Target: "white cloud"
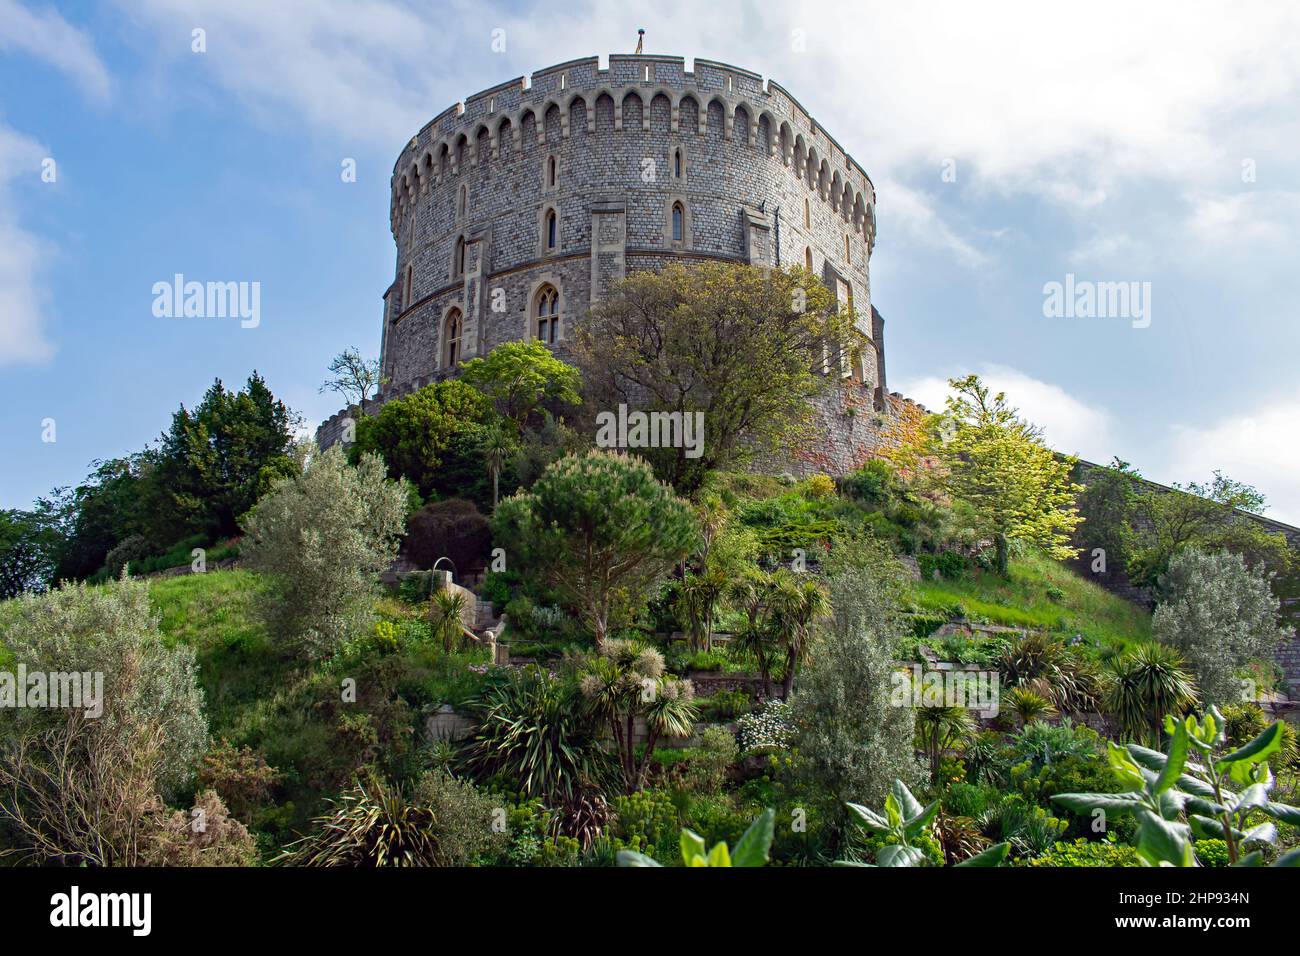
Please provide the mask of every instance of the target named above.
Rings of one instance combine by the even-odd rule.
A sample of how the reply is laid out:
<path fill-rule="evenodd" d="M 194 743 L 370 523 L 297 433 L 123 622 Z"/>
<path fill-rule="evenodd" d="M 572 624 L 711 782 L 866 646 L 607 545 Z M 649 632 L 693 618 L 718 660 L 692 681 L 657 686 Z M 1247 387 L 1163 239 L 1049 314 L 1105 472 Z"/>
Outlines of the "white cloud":
<path fill-rule="evenodd" d="M 111 96 L 112 84 L 108 71 L 96 53 L 93 43 L 85 33 L 70 24 L 54 10 L 33 11 L 14 0 L 0 0 L 0 51 L 17 51 L 45 61 L 68 75 L 78 83 L 86 94 L 97 100 L 106 100 Z"/>
<path fill-rule="evenodd" d="M 987 364 L 978 370 L 983 383 L 993 392 L 1004 392 L 1010 404 L 1019 409 L 1021 416 L 1042 428 L 1046 444 L 1064 453 L 1078 455 L 1090 460 L 1106 462 L 1111 456 L 1112 423 L 1109 413 L 1104 409 L 1091 406 L 1069 394 L 1065 389 L 1006 366 Z M 968 373 L 954 370 L 951 376 L 928 376 L 913 381 L 892 384 L 903 394 L 936 412 L 941 411 L 949 393 L 948 378 Z"/>
<path fill-rule="evenodd" d="M 32 362 L 46 360 L 54 351 L 44 335 L 49 301 L 39 282 L 40 267 L 50 251 L 43 240 L 22 228 L 13 209 L 10 181 L 21 175 L 29 176 L 32 182 L 39 182 L 40 162 L 48 153 L 33 140 L 0 123 L 0 365 L 16 362 Z"/>
<path fill-rule="evenodd" d="M 1254 485 L 1267 496 L 1270 507 L 1267 514 L 1286 522 L 1300 524 L 1300 445 L 1296 439 L 1300 429 L 1300 399 L 1292 394 L 1277 396 L 1275 401 L 1263 402 L 1255 409 L 1233 414 L 1207 425 L 1177 425 L 1173 427 L 1167 472 L 1179 480 L 1207 480 L 1214 470 L 1219 470 L 1235 479 Z"/>

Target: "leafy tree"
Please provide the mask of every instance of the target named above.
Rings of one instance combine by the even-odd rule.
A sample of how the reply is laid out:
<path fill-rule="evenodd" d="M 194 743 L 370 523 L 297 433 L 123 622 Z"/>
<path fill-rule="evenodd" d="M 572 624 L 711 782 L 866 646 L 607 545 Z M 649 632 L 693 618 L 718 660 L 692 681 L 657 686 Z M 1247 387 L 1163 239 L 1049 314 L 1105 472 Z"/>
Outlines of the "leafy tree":
<path fill-rule="evenodd" d="M 1060 459 L 1043 443 L 1039 429 L 1019 417 L 1001 392 L 991 396 L 976 374 L 948 382 L 955 394 L 949 395 L 933 449 L 946 470 L 950 493 L 970 505 L 980 533 L 992 537 L 996 547 L 996 569 L 1001 576 L 1007 573 L 1010 541 L 1031 543 L 1058 560 L 1074 557 L 1078 551 L 1069 545 L 1070 533 L 1081 521 L 1073 501 L 1080 488 L 1070 480 L 1074 461 Z"/>
<path fill-rule="evenodd" d="M 916 709 L 917 742 L 929 761 L 930 779 L 932 784 L 938 781 L 941 761 L 944 754 L 972 735 L 975 728 L 969 712 L 964 706 L 926 706 Z"/>
<path fill-rule="evenodd" d="M 686 458 L 686 449 L 646 450 L 660 472 L 680 488 L 692 490 L 710 469 L 727 468 L 810 437 L 808 400 L 828 384 L 829 377 L 821 374 L 827 342 L 847 341 L 853 321 L 847 310 L 837 310 L 830 290 L 805 270 L 765 269 L 746 265 L 709 264 L 692 267 L 672 264 L 657 272 L 635 272 L 615 285 L 576 330 L 573 347 L 590 392 L 603 407 L 623 403 L 638 410 L 704 414 L 705 437 L 700 458 Z"/>
<path fill-rule="evenodd" d="M 499 503 L 493 518 L 493 529 L 512 566 L 555 586 L 580 612 L 595 635 L 597 649 L 604 643 L 614 613 L 644 606 L 652 588 L 698 545 L 699 535 L 690 507 L 656 479 L 648 465 L 632 457 L 595 451 L 586 455 L 565 457 L 550 467 L 528 492 L 521 492 Z"/>
<path fill-rule="evenodd" d="M 1089 552 L 1096 548 L 1104 549 L 1108 567 L 1123 569 L 1131 557 L 1138 540 L 1138 534 L 1133 525 L 1139 499 L 1143 491 L 1141 476 L 1130 464 L 1116 457 L 1109 467 L 1088 470 L 1083 476 L 1083 489 L 1079 496 L 1079 510 L 1084 519 L 1077 540 Z"/>
<path fill-rule="evenodd" d="M 578 370 L 557 358 L 539 340 L 503 342 L 485 356 L 462 363 L 460 379 L 479 389 L 493 401 L 498 412 L 514 424 L 516 432 L 522 430 L 530 415 L 544 402 L 553 401 L 573 405 L 581 404 L 580 390 L 582 378 Z"/>
<path fill-rule="evenodd" d="M 166 544 L 199 531 L 222 538 L 238 534 L 240 518 L 256 503 L 259 492 L 265 489 L 265 470 L 284 477 L 291 469 L 290 453 L 298 420 L 271 392 L 262 378 L 254 371 L 243 390 L 230 393 L 217 379 L 192 413 L 183 406 L 174 414 L 170 430 L 162 436 L 156 462 L 156 487 L 166 507 L 163 528 L 155 532 L 156 543 Z"/>
<path fill-rule="evenodd" d="M 844 803 L 851 798 L 882 802 L 893 779 L 915 780 L 919 771 L 914 755 L 915 717 L 913 707 L 893 705 L 891 695 L 894 670 L 892 650 L 905 638 L 897 603 L 906 577 L 896 561 L 880 547 L 862 541 L 844 549 L 834 562 L 828 562 L 830 597 L 835 615 L 813 640 L 808 660 L 791 703 L 797 730 L 796 747 L 802 772 L 809 778 L 810 786 L 828 802 L 827 812 L 838 815 L 842 829 Z"/>
<path fill-rule="evenodd" d="M 354 346 L 340 353 L 331 361 L 328 370 L 334 377 L 325 381 L 319 388 L 319 392 L 333 391 L 341 395 L 349 406 L 357 405 L 364 412 L 364 404 L 372 394 L 389 381 L 382 375 L 379 359 L 365 359 Z"/>
<path fill-rule="evenodd" d="M 782 689 L 783 699 L 789 700 L 796 672 L 808 653 L 810 637 L 814 627 L 828 616 L 831 610 L 829 598 L 823 585 L 810 577 L 802 578 L 784 569 L 779 569 L 774 576 L 774 586 L 768 600 L 772 615 L 772 622 L 785 651 L 785 670 Z"/>
<path fill-rule="evenodd" d="M 426 386 L 414 393 L 386 403 L 378 413 L 357 423 L 355 443 L 349 448 L 350 459 L 354 464 L 367 454 L 378 454 L 386 464 L 389 477 L 410 479 L 423 499 L 434 495 L 465 494 L 470 483 L 464 480 L 471 474 L 481 483 L 484 475 L 480 449 L 485 428 L 499 420 L 489 400 L 479 391 L 462 380 L 449 380 Z"/>
<path fill-rule="evenodd" d="M 666 675 L 663 657 L 656 649 L 631 641 L 609 640 L 583 665 L 578 685 L 598 716 L 608 722 L 618 750 L 624 783 L 628 794 L 643 787 L 657 741 L 661 736 L 684 737 L 690 735 L 697 712 L 693 702 L 693 687 L 689 681 L 676 680 Z M 648 735 L 638 760 L 635 732 L 638 717 L 645 721 Z"/>
<path fill-rule="evenodd" d="M 295 478 L 282 480 L 260 501 L 246 522 L 246 536 L 241 555 L 247 566 L 270 577 L 273 587 L 263 596 L 262 609 L 272 629 L 310 656 L 331 654 L 343 640 L 360 632 L 368 624 L 377 576 L 395 559 L 409 499 L 405 481 L 388 482 L 378 456 L 364 455 L 355 467 L 348 466 L 338 444 L 320 452 L 311 444 L 305 450 L 303 471 Z"/>
<path fill-rule="evenodd" d="M 1250 661 L 1269 658 L 1288 633 L 1278 626 L 1279 602 L 1270 589 L 1269 574 L 1262 568 L 1249 569 L 1241 556 L 1228 553 L 1206 554 L 1190 547 L 1174 556 L 1160 584 L 1165 597 L 1153 616 L 1153 628 L 1156 638 L 1178 649 L 1195 675 L 1204 701 L 1222 706 L 1243 699 L 1242 685 L 1235 674 Z"/>
<path fill-rule="evenodd" d="M 1267 501 L 1257 489 L 1229 478 L 1216 471 L 1210 484 L 1174 484 L 1170 490 L 1144 484 L 1136 495 L 1132 522 L 1138 537 L 1127 565 L 1130 580 L 1140 586 L 1156 588 L 1174 556 L 1186 548 L 1195 547 L 1205 552 L 1228 551 L 1242 555 L 1250 566 L 1263 565 L 1277 575 L 1284 575 L 1293 568 L 1294 560 L 1285 537 L 1247 516 L 1265 511 Z"/>
<path fill-rule="evenodd" d="M 12 598 L 26 591 L 43 591 L 50 584 L 57 562 L 57 539 L 50 528 L 37 513 L 13 509 L 0 512 L 0 600 Z"/>

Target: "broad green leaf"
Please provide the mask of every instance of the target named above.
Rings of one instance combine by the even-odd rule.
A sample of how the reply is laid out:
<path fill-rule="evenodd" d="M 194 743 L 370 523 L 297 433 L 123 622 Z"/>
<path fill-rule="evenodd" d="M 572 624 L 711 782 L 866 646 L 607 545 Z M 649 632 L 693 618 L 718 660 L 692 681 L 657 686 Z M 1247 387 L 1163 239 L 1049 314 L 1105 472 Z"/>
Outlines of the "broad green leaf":
<path fill-rule="evenodd" d="M 736 844 L 732 858 L 732 866 L 737 867 L 757 867 L 765 865 L 769 859 L 769 852 L 774 834 L 774 810 L 768 807 L 754 820 Z"/>
<path fill-rule="evenodd" d="M 682 828 L 680 836 L 680 844 L 683 862 L 689 866 L 694 858 L 706 856 L 706 845 L 704 839 L 690 829 Z"/>
<path fill-rule="evenodd" d="M 922 812 L 922 806 L 909 789 L 901 780 L 895 779 L 891 787 L 891 793 L 896 799 L 898 808 L 904 820 L 915 818 Z"/>
<path fill-rule="evenodd" d="M 1270 802 L 1259 808 L 1264 813 L 1282 822 L 1295 826 L 1300 826 L 1300 808 L 1285 804 Z"/>
<path fill-rule="evenodd" d="M 937 814 L 940 806 L 939 800 L 929 805 L 917 815 L 905 821 L 903 825 L 909 836 L 914 836 L 929 826 Z"/>
<path fill-rule="evenodd" d="M 1108 743 L 1108 761 L 1113 771 L 1122 783 L 1139 788 L 1145 786 L 1146 780 L 1142 773 L 1140 768 L 1128 751 L 1111 743 Z"/>
<path fill-rule="evenodd" d="M 1141 805 L 1141 795 L 1132 793 L 1116 794 L 1088 793 L 1067 793 L 1052 795 L 1051 800 L 1081 815 L 1087 815 L 1098 807 L 1112 813 L 1131 813 Z"/>
<path fill-rule="evenodd" d="M 1263 865 L 1263 857 L 1261 851 L 1254 851 L 1238 859 L 1235 866 L 1240 867 L 1259 867 Z"/>
<path fill-rule="evenodd" d="M 732 865 L 728 848 L 725 842 L 719 842 L 709 853 L 706 865 L 710 867 L 731 867 Z"/>
<path fill-rule="evenodd" d="M 1265 760 L 1280 748 L 1283 734 L 1283 730 L 1280 720 L 1272 725 L 1247 744 L 1219 759 L 1216 764 L 1220 767 L 1242 762 L 1257 763 Z"/>
<path fill-rule="evenodd" d="M 620 850 L 617 854 L 617 862 L 620 867 L 653 867 L 658 868 L 662 865 L 654 859 L 636 851 L 624 850 Z"/>
<path fill-rule="evenodd" d="M 1180 723 L 1175 729 L 1170 745 L 1168 757 L 1165 763 L 1153 785 L 1153 792 L 1158 794 L 1170 789 L 1180 777 L 1187 759 L 1189 747 L 1189 739 L 1186 726 Z"/>
<path fill-rule="evenodd" d="M 1005 842 L 994 845 L 962 862 L 954 865 L 958 867 L 999 867 L 1009 853 L 1010 844 Z"/>
<path fill-rule="evenodd" d="M 1167 820 L 1143 807 L 1137 811 L 1139 822 L 1136 846 L 1137 852 L 1153 865 L 1167 865 L 1180 867 L 1195 866 L 1195 861 L 1187 825 Z"/>
<path fill-rule="evenodd" d="M 1266 822 L 1256 826 L 1245 832 L 1242 838 L 1242 844 L 1261 842 L 1271 844 L 1275 843 L 1277 838 L 1277 829 L 1275 824 L 1271 822 Z"/>
<path fill-rule="evenodd" d="M 924 859 L 924 854 L 917 848 L 895 844 L 891 844 L 880 848 L 877 852 L 877 864 L 881 867 L 917 867 L 921 865 Z"/>
<path fill-rule="evenodd" d="M 1289 851 L 1278 858 L 1274 865 L 1277 867 L 1300 867 L 1300 847 Z"/>
<path fill-rule="evenodd" d="M 868 829 L 874 832 L 887 831 L 890 827 L 888 820 L 866 807 L 851 802 L 845 805 L 859 818 L 859 822 Z"/>

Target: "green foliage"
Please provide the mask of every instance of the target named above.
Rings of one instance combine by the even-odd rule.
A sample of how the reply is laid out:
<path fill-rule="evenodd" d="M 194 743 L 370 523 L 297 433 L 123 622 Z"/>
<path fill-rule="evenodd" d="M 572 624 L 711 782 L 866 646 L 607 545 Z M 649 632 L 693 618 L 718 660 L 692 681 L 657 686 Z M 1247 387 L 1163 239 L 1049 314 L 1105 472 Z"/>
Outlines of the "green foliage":
<path fill-rule="evenodd" d="M 364 455 L 356 467 L 348 467 L 338 444 L 322 452 L 309 449 L 306 466 L 298 477 L 280 482 L 261 500 L 247 522 L 247 534 L 242 544 L 245 565 L 268 576 L 274 584 L 262 606 L 272 631 L 307 656 L 330 654 L 349 636 L 368 627 L 377 575 L 390 565 L 396 554 L 407 502 L 405 482 L 388 482 L 378 457 Z"/>
<path fill-rule="evenodd" d="M 1116 719 L 1125 733 L 1140 741 L 1151 742 L 1158 740 L 1160 717 L 1169 714 L 1181 715 L 1198 701 L 1199 696 L 1191 676 L 1183 670 L 1181 657 L 1172 649 L 1162 644 L 1150 642 L 1139 645 L 1111 663 L 1112 678 L 1106 701 L 1107 708 Z"/>
<path fill-rule="evenodd" d="M 334 377 L 323 383 L 318 390 L 321 394 L 330 390 L 342 396 L 349 406 L 365 403 L 372 393 L 389 381 L 383 375 L 379 359 L 365 359 L 354 346 L 346 349 L 331 360 L 328 369 Z"/>
<path fill-rule="evenodd" d="M 491 826 L 494 802 L 481 794 L 468 782 L 460 781 L 442 771 L 431 771 L 419 780 L 410 795 L 400 786 L 378 779 L 359 782 L 335 803 L 333 812 L 317 818 L 314 832 L 289 845 L 276 861 L 285 865 L 328 867 L 358 867 L 462 866 L 474 862 L 501 840 Z"/>
<path fill-rule="evenodd" d="M 707 850 L 704 839 L 689 829 L 682 829 L 680 836 L 680 847 L 682 863 L 687 867 L 759 867 L 767 864 L 774 833 L 774 812 L 770 808 L 763 811 L 730 850 L 726 843 L 717 843 L 712 850 Z M 618 855 L 619 866 L 659 866 L 658 861 L 639 853 L 623 850 Z"/>
<path fill-rule="evenodd" d="M 428 504 L 410 514 L 406 521 L 406 533 L 401 552 L 419 568 L 433 568 L 442 557 L 451 560 L 451 569 L 444 563 L 437 566 L 454 572 L 458 579 L 479 572 L 484 568 L 491 545 L 491 531 L 487 520 L 473 503 L 464 499 L 454 498 Z"/>
<path fill-rule="evenodd" d="M 679 824 L 678 812 L 669 793 L 659 790 L 642 790 L 625 795 L 616 796 L 611 802 L 614 818 L 611 831 L 621 845 L 665 860 L 674 852 Z"/>
<path fill-rule="evenodd" d="M 923 808 L 902 780 L 895 780 L 885 800 L 883 812 L 878 813 L 858 804 L 848 803 L 858 827 L 883 841 L 875 851 L 876 865 L 884 867 L 913 867 L 925 865 L 943 865 L 943 852 L 934 841 L 931 831 L 939 809 L 938 800 Z M 999 866 L 1009 851 L 1008 843 L 1000 843 L 957 865 L 964 866 Z M 872 865 L 843 859 L 838 865 Z"/>
<path fill-rule="evenodd" d="M 571 684 L 557 679 L 537 668 L 526 668 L 488 686 L 468 708 L 480 721 L 465 750 L 465 766 L 479 778 L 499 777 L 524 794 L 554 801 L 570 798 L 589 785 L 598 787 L 610 780 L 610 763 L 607 753 L 598 743 L 596 716 Z"/>
<path fill-rule="evenodd" d="M 683 449 L 647 449 L 659 473 L 683 490 L 694 490 L 710 470 L 732 466 L 777 448 L 798 445 L 811 436 L 808 399 L 826 386 L 826 377 L 813 372 L 821 363 L 824 341 L 847 340 L 853 317 L 838 307 L 826 286 L 807 271 L 713 263 L 689 267 L 673 263 L 660 270 L 630 272 L 576 328 L 573 345 L 592 399 L 601 408 L 628 401 L 629 391 L 644 396 L 644 411 L 703 412 L 706 440 L 700 458 L 686 458 Z"/>
<path fill-rule="evenodd" d="M 12 598 L 26 591 L 39 591 L 49 586 L 56 564 L 58 539 L 57 532 L 37 513 L 12 509 L 0 511 L 0 600 Z"/>
<path fill-rule="evenodd" d="M 1200 865 L 1204 867 L 1225 867 L 1230 865 L 1230 858 L 1227 843 L 1220 839 L 1198 839 L 1193 844 L 1194 853 Z"/>
<path fill-rule="evenodd" d="M 1045 853 L 1029 861 L 1029 866 L 1054 868 L 1065 867 L 1135 867 L 1143 865 L 1135 849 L 1129 846 L 1109 841 L 1080 838 L 1070 842 L 1058 842 Z"/>
<path fill-rule="evenodd" d="M 923 553 L 916 556 L 923 579 L 932 579 L 937 576 L 949 579 L 957 579 L 964 575 L 968 566 L 965 558 L 959 553 L 952 551 L 945 551 L 938 554 Z"/>
<path fill-rule="evenodd" d="M 243 390 L 229 393 L 218 379 L 191 413 L 182 406 L 174 415 L 170 430 L 162 436 L 153 480 L 168 513 L 158 515 L 154 540 L 176 540 L 185 534 L 201 531 L 215 538 L 237 535 L 242 516 L 251 508 L 265 489 L 264 471 L 268 469 L 277 476 L 288 476 L 293 470 L 290 456 L 296 419 L 283 403 L 275 399 L 261 377 L 254 371 Z"/>
<path fill-rule="evenodd" d="M 1280 747 L 1283 727 L 1279 721 L 1244 746 L 1222 754 L 1226 739 L 1223 716 L 1213 706 L 1203 718 L 1166 716 L 1163 728 L 1170 739 L 1166 754 L 1131 743 L 1125 748 L 1109 745 L 1109 761 L 1119 781 L 1135 789 L 1121 793 L 1070 793 L 1054 795 L 1053 801 L 1079 814 L 1089 815 L 1099 808 L 1109 815 L 1134 815 L 1138 824 L 1134 847 L 1146 865 L 1196 866 L 1192 839 L 1224 839 L 1232 865 L 1258 865 L 1263 855 L 1258 851 L 1240 855 L 1246 846 L 1273 844 L 1278 837 L 1274 820 L 1293 825 L 1300 823 L 1300 809 L 1269 799 L 1274 780 L 1266 762 Z M 1300 865 L 1300 852 L 1293 851 L 1279 860 L 1279 865 Z"/>
<path fill-rule="evenodd" d="M 1222 705 L 1257 696 L 1253 687 L 1245 691 L 1236 673 L 1253 659 L 1269 659 L 1289 633 L 1278 626 L 1279 602 L 1270 589 L 1270 576 L 1261 566 L 1251 570 L 1239 555 L 1228 553 L 1206 554 L 1189 547 L 1173 556 L 1161 581 L 1162 600 L 1153 617 L 1153 630 L 1158 639 L 1178 650 L 1195 676 L 1204 701 Z"/>
<path fill-rule="evenodd" d="M 1040 430 L 1020 418 L 1001 393 L 992 396 L 976 375 L 948 382 L 955 394 L 949 396 L 941 423 L 942 438 L 932 449 L 946 470 L 948 491 L 969 505 L 980 533 L 993 537 L 997 546 L 996 571 L 1004 576 L 1008 569 L 1008 542 L 1023 541 L 1041 549 L 1054 558 L 1065 559 L 1078 553 L 1069 544 L 1070 533 L 1081 522 L 1073 498 L 1081 488 L 1070 481 L 1073 461 L 1060 459 L 1043 443 Z"/>
<path fill-rule="evenodd" d="M 684 737 L 690 734 L 698 713 L 692 701 L 694 688 L 689 681 L 676 680 L 665 673 L 663 657 L 657 650 L 634 641 L 610 640 L 605 642 L 597 653 L 583 660 L 579 674 L 579 686 L 583 696 L 597 715 L 609 725 L 620 759 L 624 786 L 629 793 L 643 785 L 656 743 L 661 737 Z M 647 735 L 643 752 L 637 758 L 635 727 L 638 718 L 645 720 Z"/>
<path fill-rule="evenodd" d="M 435 592 L 430 599 L 429 614 L 433 638 L 441 643 L 445 651 L 449 653 L 455 650 L 464 639 L 464 629 L 463 619 L 468 607 L 468 603 L 465 592 L 448 588 L 444 588 Z"/>
<path fill-rule="evenodd" d="M 596 452 L 581 456 L 569 456 L 552 465 L 527 493 L 522 492 L 500 503 L 492 519 L 497 541 L 505 548 L 511 565 L 557 588 L 578 611 L 595 636 L 599 648 L 611 628 L 611 617 L 643 607 L 653 586 L 698 545 L 699 533 L 690 507 L 656 479 L 647 464 L 625 455 Z"/>
<path fill-rule="evenodd" d="M 514 424 L 516 432 L 521 430 L 532 413 L 544 402 L 551 401 L 574 405 L 580 404 L 581 376 L 577 369 L 556 358 L 547 346 L 536 340 L 507 342 L 497 346 L 485 357 L 475 358 L 461 364 L 461 380 L 479 389 L 492 400 L 500 414 Z"/>
<path fill-rule="evenodd" d="M 446 380 L 384 404 L 376 415 L 359 420 L 356 427 L 356 441 L 349 449 L 349 460 L 356 464 L 367 454 L 378 454 L 384 462 L 390 479 L 408 478 L 423 498 L 446 495 L 467 495 L 485 507 L 491 500 L 480 446 L 485 429 L 499 420 L 488 397 L 462 380 Z"/>

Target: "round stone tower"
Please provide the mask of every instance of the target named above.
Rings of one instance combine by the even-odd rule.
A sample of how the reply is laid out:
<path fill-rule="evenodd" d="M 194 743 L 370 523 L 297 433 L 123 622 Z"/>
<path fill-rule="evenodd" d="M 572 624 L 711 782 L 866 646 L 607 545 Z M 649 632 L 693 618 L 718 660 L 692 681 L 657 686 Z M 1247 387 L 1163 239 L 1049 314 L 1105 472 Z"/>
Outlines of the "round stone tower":
<path fill-rule="evenodd" d="M 475 94 L 436 117 L 407 144 L 393 170 L 390 222 L 397 249 L 396 278 L 385 294 L 381 360 L 388 383 L 378 403 L 453 374 L 457 364 L 512 339 L 537 338 L 563 353 L 572 324 L 628 270 L 659 268 L 671 260 L 719 260 L 760 265 L 806 266 L 858 314 L 858 348 L 827 354 L 822 370 L 834 383 L 819 406 L 826 446 L 797 456 L 789 470 L 842 472 L 858 466 L 876 444 L 882 417 L 890 414 L 891 399 L 885 387 L 882 320 L 871 306 L 869 264 L 876 234 L 874 186 L 864 171 L 786 90 L 752 72 L 700 59 L 689 72 L 682 57 L 613 54 L 604 70 L 595 57 L 562 63 Z M 337 440 L 342 413 L 322 426 L 322 444 Z"/>

